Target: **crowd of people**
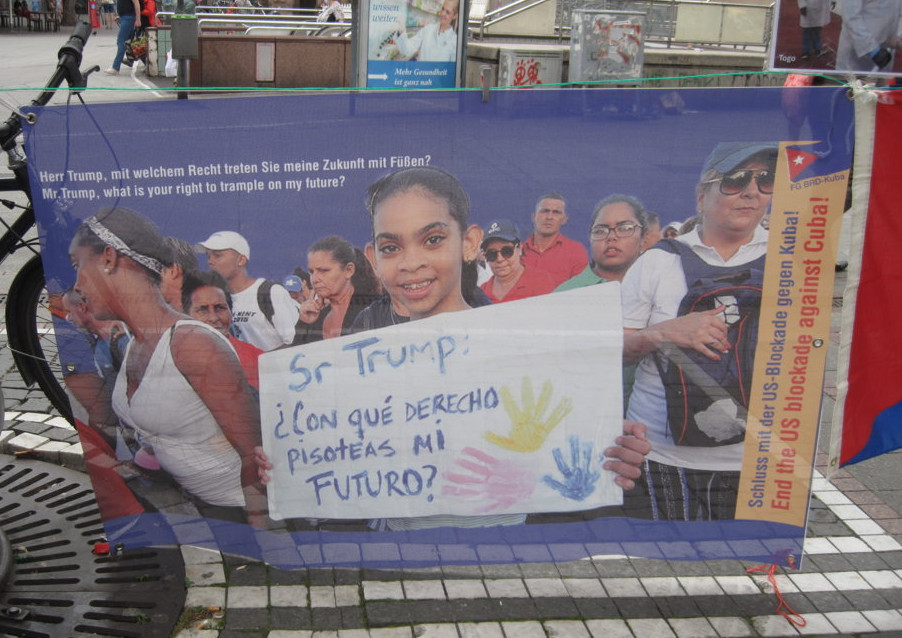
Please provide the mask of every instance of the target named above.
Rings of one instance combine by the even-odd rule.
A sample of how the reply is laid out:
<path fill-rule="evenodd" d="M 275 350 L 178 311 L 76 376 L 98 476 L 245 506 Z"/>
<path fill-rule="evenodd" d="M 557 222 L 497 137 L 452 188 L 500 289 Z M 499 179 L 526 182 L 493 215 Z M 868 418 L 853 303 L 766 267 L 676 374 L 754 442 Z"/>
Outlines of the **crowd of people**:
<path fill-rule="evenodd" d="M 101 435 L 112 458 L 161 473 L 186 494 L 206 517 L 266 526 L 264 489 L 271 466 L 261 447 L 257 361 L 260 353 L 476 307 L 614 281 L 622 283 L 625 366 L 635 366 L 635 379 L 627 374 L 624 430 L 605 452 L 605 469 L 613 471 L 631 516 L 669 520 L 719 520 L 733 518 L 745 423 L 737 412 L 697 419 L 708 440 L 675 434 L 664 370 L 674 349 L 718 361 L 731 351 L 730 311 L 722 306 L 685 313 L 680 305 L 694 283 L 688 281 L 696 260 L 719 269 L 720 274 L 762 264 L 768 237 L 762 223 L 769 210 L 776 159 L 776 144 L 719 144 L 706 161 L 696 190 L 697 212 L 693 224 L 664 228 L 636 197 L 614 193 L 595 205 L 587 235 L 589 249 L 561 232 L 568 220 L 566 199 L 560 193 L 544 193 L 537 199 L 527 237 L 511 219 L 495 219 L 483 228 L 469 222 L 469 197 L 454 175 L 433 167 L 402 169 L 373 182 L 366 195 L 373 239 L 361 249 L 338 236 L 323 237 L 309 245 L 306 264 L 275 282 L 250 274 L 251 248 L 246 238 L 233 230 L 217 230 L 196 244 L 165 236 L 142 214 L 119 207 L 102 210 L 79 226 L 69 248 L 78 279 L 66 298 L 69 319 L 87 339 L 91 361 L 71 368 L 66 381 L 89 427 Z M 520 524 L 522 514 L 489 517 L 425 517 L 384 521 L 389 529 Z M 206 256 L 206 270 L 198 262 L 197 253 Z"/>

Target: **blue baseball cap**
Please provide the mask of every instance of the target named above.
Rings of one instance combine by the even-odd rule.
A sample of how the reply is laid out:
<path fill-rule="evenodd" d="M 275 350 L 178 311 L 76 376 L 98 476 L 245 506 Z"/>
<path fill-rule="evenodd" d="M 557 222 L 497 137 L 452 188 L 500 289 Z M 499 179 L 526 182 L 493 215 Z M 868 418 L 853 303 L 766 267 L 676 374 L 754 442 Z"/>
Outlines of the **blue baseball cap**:
<path fill-rule="evenodd" d="M 760 154 L 772 155 L 767 159 L 775 159 L 779 145 L 775 142 L 728 142 L 726 143 L 718 143 L 705 161 L 702 173 L 703 174 L 713 169 L 722 174 L 730 173 L 753 156 Z"/>
<path fill-rule="evenodd" d="M 300 292 L 303 288 L 303 286 L 301 278 L 295 275 L 290 275 L 285 277 L 282 281 L 283 287 L 290 292 Z"/>
<path fill-rule="evenodd" d="M 489 241 L 497 239 L 513 242 L 519 242 L 520 240 L 518 227 L 512 221 L 505 219 L 493 220 L 487 227 L 481 245 L 483 248 Z"/>

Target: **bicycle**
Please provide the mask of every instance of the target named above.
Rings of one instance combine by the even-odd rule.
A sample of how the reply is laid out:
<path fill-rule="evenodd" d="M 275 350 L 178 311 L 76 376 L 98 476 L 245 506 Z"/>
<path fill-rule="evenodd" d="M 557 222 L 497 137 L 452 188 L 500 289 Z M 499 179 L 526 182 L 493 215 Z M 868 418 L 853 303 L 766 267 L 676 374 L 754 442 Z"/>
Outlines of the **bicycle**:
<path fill-rule="evenodd" d="M 62 311 L 46 292 L 43 268 L 39 251 L 38 239 L 26 239 L 26 235 L 35 227 L 35 217 L 31 199 L 27 163 L 20 139 L 23 119 L 33 124 L 32 115 L 23 116 L 14 112 L 0 127 L 0 149 L 7 154 L 8 167 L 14 176 L 0 178 L 0 192 L 22 192 L 28 203 L 24 205 L 0 197 L 0 203 L 11 210 L 21 209 L 22 213 L 10 224 L 0 219 L 6 230 L 0 237 L 0 264 L 17 251 L 24 248 L 34 253 L 15 276 L 8 292 L 5 311 L 8 345 L 12 352 L 15 365 L 28 387 L 37 384 L 57 411 L 71 422 L 72 413 L 62 381 L 62 374 L 52 327 L 52 315 L 62 317 Z M 42 92 L 31 103 L 32 107 L 47 105 L 64 80 L 72 90 L 70 97 L 86 87 L 88 75 L 100 69 L 96 66 L 82 73 L 80 69 L 83 48 L 93 30 L 88 22 L 80 21 L 67 42 L 59 49 L 57 66 Z M 2 388 L 0 390 L 0 415 L 3 408 Z"/>

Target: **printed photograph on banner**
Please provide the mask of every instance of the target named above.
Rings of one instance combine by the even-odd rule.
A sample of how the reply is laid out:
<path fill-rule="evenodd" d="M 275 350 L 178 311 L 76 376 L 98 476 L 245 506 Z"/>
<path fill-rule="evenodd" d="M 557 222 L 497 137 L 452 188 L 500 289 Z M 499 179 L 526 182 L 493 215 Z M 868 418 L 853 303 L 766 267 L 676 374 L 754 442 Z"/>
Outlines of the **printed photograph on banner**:
<path fill-rule="evenodd" d="M 778 0 L 771 50 L 771 68 L 778 70 L 793 70 L 842 74 L 889 76 L 902 73 L 902 62 L 897 54 L 900 46 L 900 19 L 902 15 L 902 4 L 897 0 Z"/>
<path fill-rule="evenodd" d="M 54 320 L 64 379 L 109 537 L 156 545 L 203 533 L 209 546 L 283 565 L 417 565 L 481 561 L 473 546 L 508 547 L 496 560 L 528 560 L 538 543 L 563 560 L 598 553 L 655 554 L 655 539 L 693 532 L 681 559 L 709 559 L 713 540 L 728 556 L 781 561 L 801 555 L 832 295 L 832 265 L 851 161 L 852 105 L 839 88 L 682 91 L 686 110 L 678 116 L 652 115 L 674 90 L 514 92 L 496 106 L 474 93 L 327 95 L 204 100 L 175 120 L 171 103 L 140 107 L 149 132 L 133 130 L 134 104 L 100 105 L 90 110 L 45 108 L 26 138 L 27 151 L 48 159 L 32 174 L 48 291 L 64 310 Z M 217 126 L 238 103 L 268 125 L 234 126 L 225 137 Z M 165 149 L 150 143 L 161 126 L 174 133 Z M 73 156 L 67 141 L 78 130 L 88 150 Z M 560 107 L 548 113 L 549 92 Z"/>
<path fill-rule="evenodd" d="M 463 13 L 460 0 L 380 0 L 369 4 L 368 32 L 369 36 L 366 57 L 366 86 L 374 88 L 452 88 L 457 86 L 457 67 L 462 47 L 461 17 Z"/>
<path fill-rule="evenodd" d="M 273 466 L 268 492 L 272 518 L 290 517 L 400 519 L 409 526 L 419 517 L 449 513 L 468 523 L 500 514 L 514 514 L 524 521 L 526 513 L 580 510 L 620 504 L 623 496 L 612 475 L 600 468 L 600 453 L 614 441 L 622 429 L 620 362 L 621 327 L 619 314 L 604 311 L 620 303 L 617 283 L 561 293 L 560 303 L 582 311 L 563 317 L 539 297 L 422 319 L 414 326 L 393 326 L 269 353 L 261 358 L 261 408 L 264 449 Z M 542 349 L 533 350 L 534 334 L 547 333 Z M 517 325 L 502 335 L 487 326 Z"/>

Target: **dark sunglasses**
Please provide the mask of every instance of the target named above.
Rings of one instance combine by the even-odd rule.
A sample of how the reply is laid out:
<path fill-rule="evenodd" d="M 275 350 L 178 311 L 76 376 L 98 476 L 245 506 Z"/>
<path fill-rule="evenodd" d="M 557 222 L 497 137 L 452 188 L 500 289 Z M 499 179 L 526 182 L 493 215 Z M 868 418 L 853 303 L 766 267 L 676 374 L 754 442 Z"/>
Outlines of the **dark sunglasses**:
<path fill-rule="evenodd" d="M 762 194 L 772 194 L 774 189 L 775 176 L 773 171 L 767 169 L 763 170 L 743 169 L 725 175 L 719 179 L 710 180 L 706 183 L 720 182 L 719 189 L 722 194 L 727 195 L 735 195 L 740 193 L 746 189 L 753 179 L 755 180 L 758 190 Z"/>
<path fill-rule="evenodd" d="M 490 249 L 485 251 L 485 257 L 488 262 L 493 262 L 497 260 L 500 253 L 500 256 L 506 259 L 510 259 L 514 255 L 515 249 L 515 245 L 507 245 L 499 249 Z"/>

